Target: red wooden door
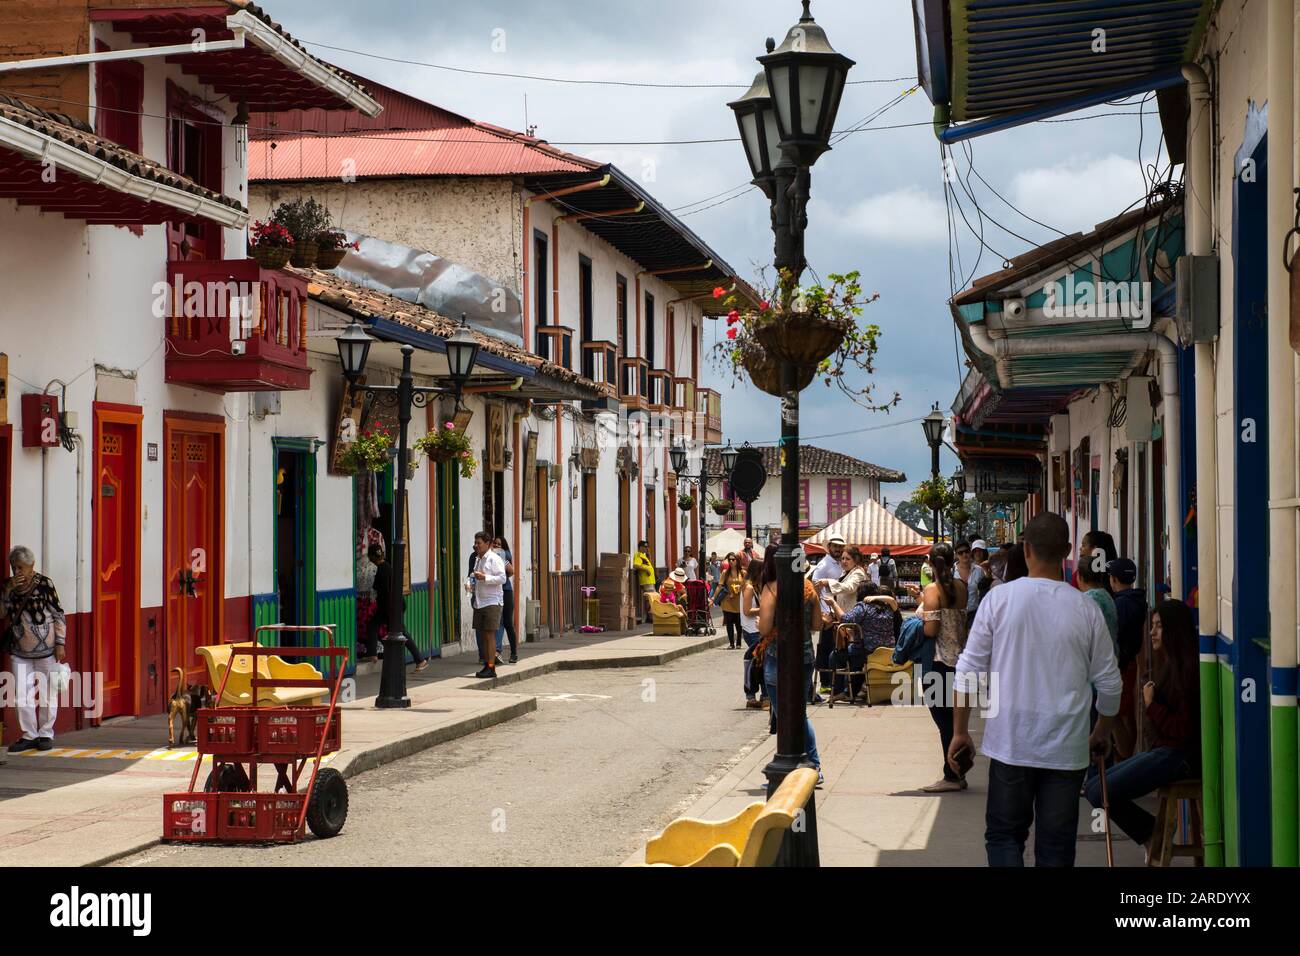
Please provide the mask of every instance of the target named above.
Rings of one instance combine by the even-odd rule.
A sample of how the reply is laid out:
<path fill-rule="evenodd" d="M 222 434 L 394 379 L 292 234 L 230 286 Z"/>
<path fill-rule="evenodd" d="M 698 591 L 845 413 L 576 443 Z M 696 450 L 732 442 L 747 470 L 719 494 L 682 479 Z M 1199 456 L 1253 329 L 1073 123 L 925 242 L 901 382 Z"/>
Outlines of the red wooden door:
<path fill-rule="evenodd" d="M 165 556 L 168 668 L 184 667 L 188 680 L 206 682 L 206 667 L 195 648 L 223 642 L 220 631 L 222 549 L 221 542 L 220 434 L 207 431 L 186 431 L 180 425 L 168 428 L 167 443 L 168 451 L 165 529 L 166 552 Z"/>
<path fill-rule="evenodd" d="M 140 438 L 138 413 L 119 413 L 97 410 L 95 487 L 93 491 L 94 527 L 94 642 L 95 669 L 103 673 L 103 717 L 136 714 L 136 682 L 139 617 L 139 546 Z"/>

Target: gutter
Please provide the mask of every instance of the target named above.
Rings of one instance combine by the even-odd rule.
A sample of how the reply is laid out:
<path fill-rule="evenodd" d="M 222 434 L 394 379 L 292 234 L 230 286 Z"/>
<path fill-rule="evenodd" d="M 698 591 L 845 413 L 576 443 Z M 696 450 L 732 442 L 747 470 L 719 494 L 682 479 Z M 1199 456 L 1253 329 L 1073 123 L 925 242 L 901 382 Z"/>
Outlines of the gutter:
<path fill-rule="evenodd" d="M 51 163 L 92 183 L 146 202 L 154 202 L 180 210 L 191 216 L 198 216 L 230 229 L 242 229 L 248 224 L 249 213 L 241 207 L 235 207 L 162 183 L 147 180 L 56 138 L 32 129 L 6 117 L 0 116 L 0 145 L 20 153 L 38 163 Z"/>
<path fill-rule="evenodd" d="M 967 323 L 970 338 L 976 349 L 997 361 L 999 385 L 1009 388 L 1010 376 L 1003 378 L 1009 358 L 1025 356 L 1060 355 L 1088 353 L 1156 351 L 1160 354 L 1165 446 L 1164 480 L 1171 595 L 1184 598 L 1182 574 L 1182 537 L 1180 516 L 1173 511 L 1175 503 L 1181 502 L 1180 485 L 1182 449 L 1178 381 L 1178 349 L 1170 339 L 1157 332 L 1089 335 L 1064 335 L 993 339 L 984 323 Z"/>

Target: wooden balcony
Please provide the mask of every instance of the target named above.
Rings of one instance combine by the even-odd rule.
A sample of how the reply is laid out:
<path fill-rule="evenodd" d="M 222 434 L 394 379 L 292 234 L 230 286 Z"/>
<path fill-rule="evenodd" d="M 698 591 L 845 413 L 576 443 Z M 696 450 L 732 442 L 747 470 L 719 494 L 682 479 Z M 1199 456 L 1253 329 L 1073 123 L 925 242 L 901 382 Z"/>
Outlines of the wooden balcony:
<path fill-rule="evenodd" d="M 564 326 L 544 325 L 537 327 L 537 341 L 538 355 L 545 360 L 570 370 L 574 370 L 573 357 L 573 330 Z"/>
<path fill-rule="evenodd" d="M 649 366 L 647 360 L 640 358 L 621 358 L 619 362 L 619 374 L 618 393 L 620 401 L 625 407 L 643 409 L 647 407 Z"/>
<path fill-rule="evenodd" d="M 617 345 L 608 341 L 591 341 L 582 343 L 582 364 L 581 375 L 608 389 L 612 393 L 616 393 L 618 384 L 617 375 L 618 364 Z"/>
<path fill-rule="evenodd" d="M 652 411 L 668 411 L 672 400 L 673 382 L 671 375 L 667 372 L 662 370 L 651 370 L 648 374 L 648 386 L 647 403 Z"/>
<path fill-rule="evenodd" d="M 719 392 L 709 389 L 696 389 L 696 396 L 697 421 L 701 430 L 699 439 L 707 444 L 719 444 L 723 441 L 722 430 L 722 400 Z"/>
<path fill-rule="evenodd" d="M 179 260 L 168 264 L 170 309 L 167 319 L 165 381 L 220 393 L 256 391 L 308 390 L 311 373 L 307 357 L 307 281 L 282 270 L 262 270 L 254 260 Z"/>
<path fill-rule="evenodd" d="M 673 379 L 672 413 L 678 433 L 689 442 L 695 440 L 698 430 L 695 425 L 696 409 L 696 384 L 694 379 L 677 377 Z"/>

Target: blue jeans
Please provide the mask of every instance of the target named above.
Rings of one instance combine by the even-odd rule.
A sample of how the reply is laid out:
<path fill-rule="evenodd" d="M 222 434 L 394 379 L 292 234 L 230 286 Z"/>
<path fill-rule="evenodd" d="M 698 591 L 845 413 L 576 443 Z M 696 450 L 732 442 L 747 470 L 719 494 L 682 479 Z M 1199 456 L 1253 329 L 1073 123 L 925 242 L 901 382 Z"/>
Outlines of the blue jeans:
<path fill-rule="evenodd" d="M 775 654 L 767 653 L 764 659 L 764 683 L 766 692 L 770 701 L 770 720 L 774 728 L 777 717 L 777 660 Z M 806 718 L 806 752 L 814 767 L 820 771 L 821 767 L 820 759 L 816 744 L 815 733 L 810 718 Z M 810 676 L 813 672 L 813 667 L 811 663 L 805 663 L 805 677 Z"/>
<path fill-rule="evenodd" d="M 1009 765 L 990 759 L 986 817 L 986 850 L 989 867 L 1024 867 L 1024 847 L 1031 825 L 1035 827 L 1035 865 L 1039 867 L 1070 867 L 1074 865 L 1079 814 L 1079 794 L 1086 770 L 1053 770 Z"/>
<path fill-rule="evenodd" d="M 1193 768 L 1184 751 L 1175 748 L 1163 747 L 1138 754 L 1107 769 L 1106 778 L 1110 820 L 1122 831 L 1138 844 L 1144 844 L 1151 838 L 1154 828 L 1154 816 L 1132 802 L 1164 785 L 1192 776 Z M 1102 807 L 1101 781 L 1094 764 L 1089 770 L 1086 788 L 1087 799 L 1095 807 Z"/>

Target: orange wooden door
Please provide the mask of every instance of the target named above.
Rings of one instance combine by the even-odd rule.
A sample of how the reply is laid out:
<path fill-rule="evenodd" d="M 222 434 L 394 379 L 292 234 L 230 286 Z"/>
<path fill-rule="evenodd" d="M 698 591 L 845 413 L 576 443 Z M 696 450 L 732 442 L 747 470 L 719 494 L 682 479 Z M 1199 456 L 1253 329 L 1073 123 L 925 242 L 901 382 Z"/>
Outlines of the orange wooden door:
<path fill-rule="evenodd" d="M 95 520 L 94 612 L 95 668 L 103 673 L 103 717 L 134 715 L 139 615 L 139 527 L 138 512 L 140 473 L 139 424 L 128 421 L 100 419 L 97 423 L 96 476 L 93 505 Z"/>
<path fill-rule="evenodd" d="M 168 668 L 184 667 L 188 680 L 206 682 L 206 668 L 195 648 L 220 643 L 219 613 L 221 600 L 220 489 L 219 451 L 221 436 L 210 432 L 192 432 L 176 427 L 169 429 L 165 527 L 166 550 L 165 554 Z"/>

